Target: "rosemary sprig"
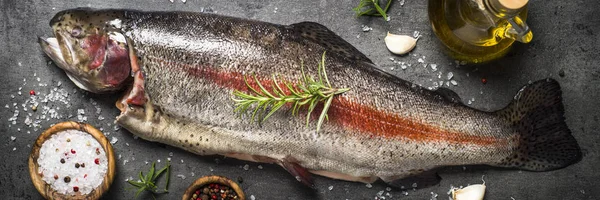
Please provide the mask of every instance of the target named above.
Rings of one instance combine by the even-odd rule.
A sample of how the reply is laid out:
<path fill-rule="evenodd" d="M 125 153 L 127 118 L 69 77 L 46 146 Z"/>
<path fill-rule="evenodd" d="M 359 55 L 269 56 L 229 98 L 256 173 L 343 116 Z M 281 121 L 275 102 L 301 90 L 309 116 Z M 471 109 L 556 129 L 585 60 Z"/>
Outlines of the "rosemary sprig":
<path fill-rule="evenodd" d="M 292 115 L 296 115 L 302 106 L 308 106 L 308 111 L 306 115 L 306 125 L 308 126 L 311 114 L 319 103 L 324 102 L 322 110 L 317 123 L 317 127 L 316 131 L 318 132 L 324 120 L 327 119 L 327 112 L 335 95 L 341 94 L 349 90 L 349 88 L 333 88 L 328 80 L 325 68 L 325 53 L 323 53 L 321 61 L 318 67 L 318 80 L 315 80 L 304 72 L 303 62 L 301 66 L 302 79 L 295 86 L 288 82 L 282 81 L 283 86 L 291 93 L 287 95 L 274 74 L 272 77 L 273 84 L 271 92 L 266 89 L 260 82 L 256 76 L 253 77 L 259 88 L 253 88 L 248 82 L 246 77 L 244 77 L 245 84 L 251 92 L 250 94 L 245 93 L 237 90 L 233 92 L 234 97 L 232 98 L 236 107 L 234 111 L 242 114 L 247 112 L 253 104 L 254 106 L 251 119 L 253 121 L 263 122 L 287 103 L 292 103 Z"/>
<path fill-rule="evenodd" d="M 358 6 L 353 9 L 356 12 L 357 16 L 361 16 L 365 15 L 370 16 L 382 16 L 386 21 L 387 19 L 387 14 L 386 14 L 393 0 L 387 0 L 387 2 L 385 8 L 380 7 L 380 0 L 360 0 L 360 2 Z"/>
<path fill-rule="evenodd" d="M 154 199 L 154 194 L 168 193 L 168 189 L 170 173 L 170 162 L 167 162 L 166 166 L 155 173 L 155 163 L 153 162 L 149 172 L 144 176 L 140 170 L 139 176 L 140 180 L 137 181 L 131 180 L 126 181 L 137 188 L 138 188 L 135 197 L 137 198 L 140 193 L 146 190 L 151 192 Z M 156 179 L 160 177 L 166 171 L 166 181 L 164 191 L 158 191 L 156 183 Z"/>

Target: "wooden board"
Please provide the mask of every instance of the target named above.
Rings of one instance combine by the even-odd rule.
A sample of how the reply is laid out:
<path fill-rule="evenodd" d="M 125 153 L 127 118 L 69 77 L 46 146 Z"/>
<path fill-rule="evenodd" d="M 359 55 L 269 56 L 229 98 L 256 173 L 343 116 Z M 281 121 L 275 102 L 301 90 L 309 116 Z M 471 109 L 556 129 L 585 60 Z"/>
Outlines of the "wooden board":
<path fill-rule="evenodd" d="M 113 149 L 107 138 L 100 131 L 88 124 L 69 121 L 54 125 L 42 133 L 35 142 L 30 155 L 28 164 L 31 180 L 35 187 L 45 199 L 90 199 L 88 200 L 98 199 L 108 190 L 114 179 L 115 171 L 115 162 Z M 108 164 L 108 168 L 103 181 L 98 187 L 86 195 L 79 194 L 80 192 L 74 195 L 68 195 L 62 194 L 52 189 L 50 185 L 46 183 L 38 172 L 38 164 L 37 162 L 42 144 L 54 134 L 69 129 L 73 129 L 82 131 L 91 134 L 100 144 L 106 153 Z"/>

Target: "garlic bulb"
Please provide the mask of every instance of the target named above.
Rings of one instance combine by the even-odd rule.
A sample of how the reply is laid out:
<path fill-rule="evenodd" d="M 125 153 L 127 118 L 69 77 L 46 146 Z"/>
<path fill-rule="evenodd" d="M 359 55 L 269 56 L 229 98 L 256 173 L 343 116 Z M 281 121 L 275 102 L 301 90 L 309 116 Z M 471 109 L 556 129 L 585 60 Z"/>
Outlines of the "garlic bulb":
<path fill-rule="evenodd" d="M 384 41 L 389 51 L 395 54 L 396 54 L 400 55 L 405 54 L 413 50 L 416 45 L 417 39 L 410 36 L 404 35 L 398 35 L 392 34 L 388 32 L 386 38 L 385 36 Z"/>

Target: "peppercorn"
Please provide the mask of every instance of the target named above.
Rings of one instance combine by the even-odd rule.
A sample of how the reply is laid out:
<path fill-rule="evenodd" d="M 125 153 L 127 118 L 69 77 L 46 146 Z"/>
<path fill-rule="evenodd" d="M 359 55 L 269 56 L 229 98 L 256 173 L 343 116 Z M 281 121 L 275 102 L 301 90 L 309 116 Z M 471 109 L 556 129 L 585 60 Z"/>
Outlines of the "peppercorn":
<path fill-rule="evenodd" d="M 59 178 L 58 175 L 54 175 L 54 179 L 57 180 Z"/>
<path fill-rule="evenodd" d="M 29 93 L 31 95 L 35 95 L 36 94 L 34 90 L 30 90 Z"/>
<path fill-rule="evenodd" d="M 60 161 L 63 165 L 65 162 L 65 161 L 62 157 Z"/>
<path fill-rule="evenodd" d="M 79 162 L 78 164 L 77 162 L 75 165 L 75 168 L 79 168 L 80 166 Z"/>
<path fill-rule="evenodd" d="M 208 195 L 204 194 L 202 196 L 201 194 L 201 199 L 204 200 L 209 200 L 209 199 Z"/>
<path fill-rule="evenodd" d="M 94 160 L 95 164 L 98 164 L 99 166 L 99 158 L 97 158 Z"/>
<path fill-rule="evenodd" d="M 85 163 L 81 163 L 81 167 L 84 168 L 85 168 Z"/>
<path fill-rule="evenodd" d="M 76 151 L 72 149 L 69 151 L 73 154 L 76 154 Z"/>
<path fill-rule="evenodd" d="M 74 192 L 78 192 L 79 188 L 76 186 L 74 186 L 73 189 Z"/>
<path fill-rule="evenodd" d="M 63 179 L 65 183 L 69 183 L 71 180 L 69 176 L 67 176 Z"/>
<path fill-rule="evenodd" d="M 209 194 L 209 188 L 206 187 L 204 188 L 202 193 L 205 194 Z"/>
<path fill-rule="evenodd" d="M 67 138 L 67 142 L 70 142 L 72 140 L 69 138 Z"/>

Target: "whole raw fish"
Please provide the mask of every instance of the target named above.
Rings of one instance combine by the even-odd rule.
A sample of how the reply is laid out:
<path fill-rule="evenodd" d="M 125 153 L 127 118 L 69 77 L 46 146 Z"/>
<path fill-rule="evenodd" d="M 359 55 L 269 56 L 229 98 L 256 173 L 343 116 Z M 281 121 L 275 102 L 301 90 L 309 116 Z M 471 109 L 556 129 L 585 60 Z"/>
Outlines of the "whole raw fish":
<path fill-rule="evenodd" d="M 112 92 L 127 86 L 126 94 L 116 105 L 123 112 L 116 119 L 116 123 L 142 138 L 175 146 L 200 155 L 218 154 L 250 161 L 278 163 L 303 182 L 310 183 L 309 173 L 350 181 L 373 182 L 379 178 L 389 183 L 442 166 L 482 164 L 536 171 L 544 171 L 562 168 L 580 160 L 581 154 L 579 146 L 565 123 L 559 83 L 551 79 L 539 81 L 524 87 L 506 108 L 493 112 L 481 111 L 465 106 L 454 92 L 444 89 L 430 91 L 381 71 L 364 55 L 327 28 L 317 23 L 305 22 L 289 25 L 282 25 L 203 13 L 175 12 L 147 12 L 128 10 L 94 10 L 81 8 L 59 12 L 50 22 L 55 38 L 39 39 L 43 50 L 79 87 L 92 92 Z M 318 64 L 325 51 L 327 76 L 333 87 L 350 89 L 346 92 L 335 96 L 327 113 L 328 119 L 317 133 L 314 123 L 307 127 L 304 117 L 291 115 L 291 106 L 284 107 L 262 123 L 253 122 L 248 115 L 239 116 L 234 110 L 233 91 L 250 91 L 244 81 L 247 75 L 255 75 L 260 83 L 270 88 L 274 85 L 270 78 L 274 75 L 294 84 L 303 78 L 301 68 L 311 77 L 318 77 Z M 256 86 L 257 82 L 250 78 L 249 85 Z"/>

